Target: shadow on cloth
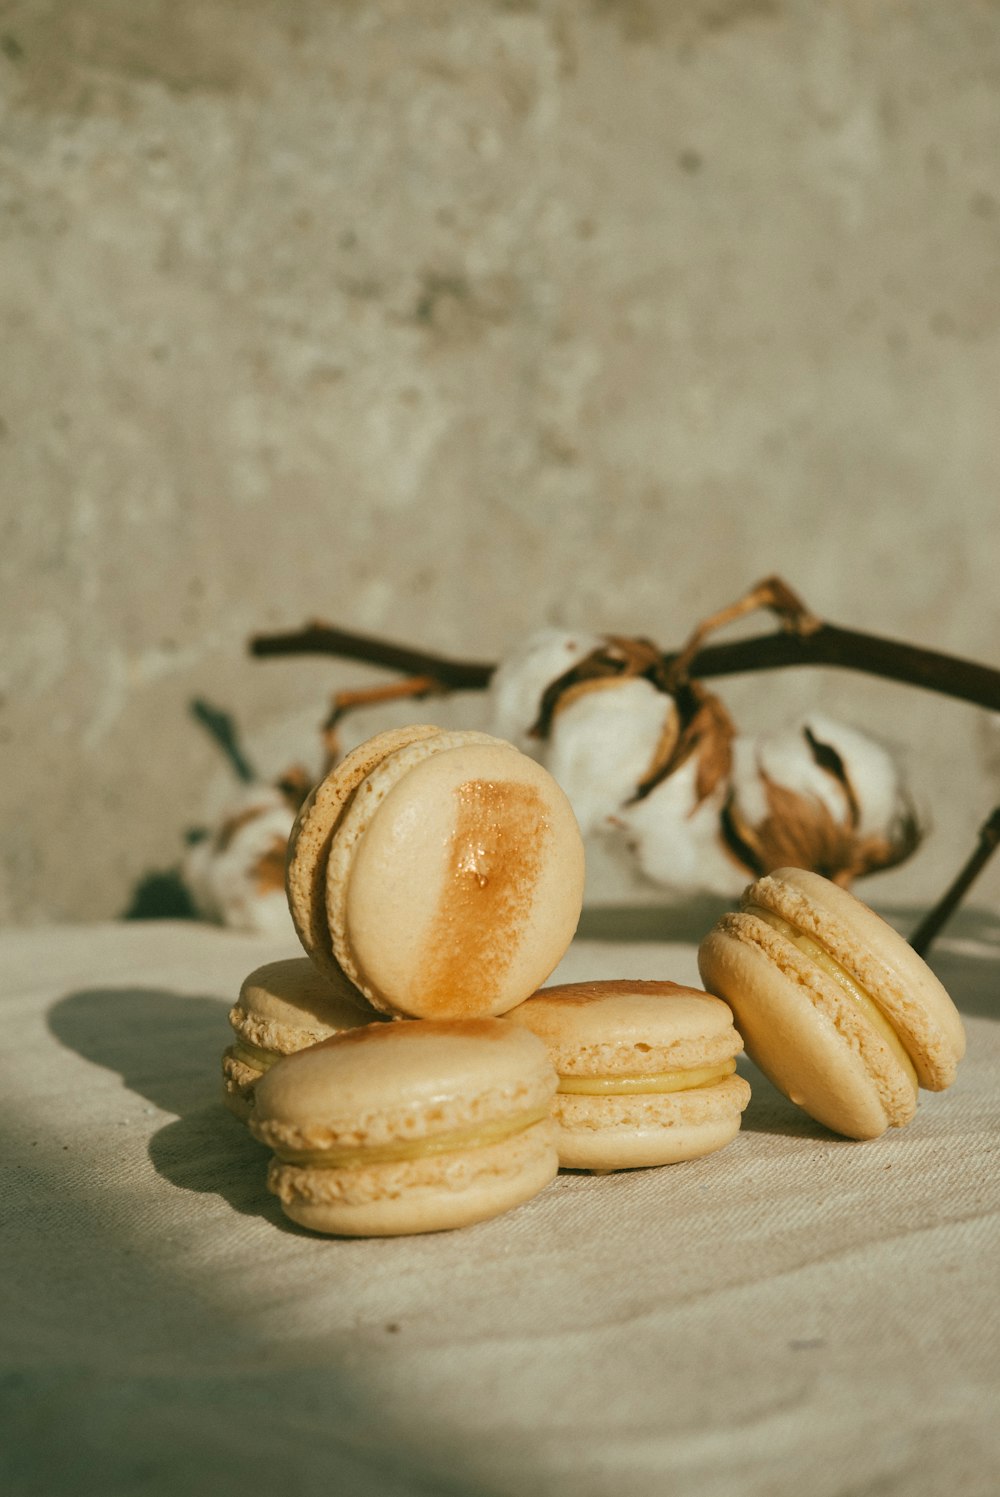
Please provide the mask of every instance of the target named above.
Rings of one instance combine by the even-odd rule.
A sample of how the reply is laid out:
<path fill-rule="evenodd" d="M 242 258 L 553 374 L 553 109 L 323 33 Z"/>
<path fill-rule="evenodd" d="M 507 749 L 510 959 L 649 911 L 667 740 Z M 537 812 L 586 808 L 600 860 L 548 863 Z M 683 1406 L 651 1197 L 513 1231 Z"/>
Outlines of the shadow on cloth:
<path fill-rule="evenodd" d="M 188 997 L 165 990 L 145 988 L 101 988 L 72 992 L 55 1005 L 48 1018 L 51 1031 L 62 1043 L 89 1060 L 121 1075 L 125 1085 L 163 1111 L 177 1114 L 176 1120 L 160 1128 L 149 1141 L 149 1157 L 157 1172 L 175 1186 L 195 1193 L 218 1193 L 236 1212 L 264 1217 L 283 1230 L 291 1227 L 265 1186 L 267 1153 L 221 1103 L 221 1055 L 230 1038 L 225 1001 L 205 996 Z"/>
<path fill-rule="evenodd" d="M 745 1054 L 738 1059 L 738 1071 L 751 1085 L 751 1099 L 742 1117 L 741 1132 L 746 1133 L 760 1133 L 795 1138 L 806 1138 L 828 1142 L 836 1141 L 840 1137 L 809 1116 L 782 1094 Z"/>
<path fill-rule="evenodd" d="M 78 1317 L 95 1317 L 94 1336 L 109 1337 L 114 1351 L 95 1368 L 30 1372 L 15 1389 L 18 1429 L 36 1436 L 16 1443 L 9 1487 L 0 1455 L 0 1485 L 6 1491 L 70 1491 L 84 1497 L 173 1496 L 235 1497 L 252 1483 L 311 1497 L 342 1490 L 356 1497 L 501 1497 L 489 1481 L 460 1474 L 464 1451 L 444 1428 L 437 1444 L 430 1429 L 419 1441 L 348 1366 L 345 1336 L 334 1333 L 320 1352 L 311 1347 L 306 1365 L 270 1367 L 274 1346 L 250 1315 L 232 1316 L 214 1304 L 202 1281 L 189 1281 L 182 1254 L 173 1275 L 154 1235 L 148 1254 L 119 1239 L 113 1220 L 102 1208 L 99 1181 L 91 1198 L 63 1202 L 57 1222 L 72 1221 L 76 1248 L 72 1285 L 84 1295 Z M 158 1175 L 184 1191 L 217 1194 L 237 1212 L 269 1222 L 287 1234 L 317 1240 L 285 1219 L 265 1185 L 267 1153 L 221 1103 L 220 1057 L 230 1035 L 225 1001 L 155 988 L 107 987 L 72 991 L 54 1005 L 47 1020 L 60 1044 L 122 1078 L 125 1086 L 163 1111 L 178 1114 L 150 1139 L 148 1155 Z M 47 1436 L 53 1407 L 60 1408 L 60 1441 Z M 36 1258 L 59 1248 L 55 1233 L 49 1232 Z M 108 1261 L 118 1265 L 113 1290 L 102 1272 Z M 100 1283 L 87 1283 L 93 1261 L 103 1265 Z M 114 1294 L 114 1314 L 104 1302 Z"/>

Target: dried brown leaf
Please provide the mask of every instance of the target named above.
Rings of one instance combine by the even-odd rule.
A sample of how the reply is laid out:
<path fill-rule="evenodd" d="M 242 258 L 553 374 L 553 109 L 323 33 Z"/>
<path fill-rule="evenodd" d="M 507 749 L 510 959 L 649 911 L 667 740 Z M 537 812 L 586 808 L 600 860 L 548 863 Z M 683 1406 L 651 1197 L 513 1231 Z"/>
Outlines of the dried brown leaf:
<path fill-rule="evenodd" d="M 665 755 L 658 749 L 651 766 L 637 788 L 635 799 L 642 799 L 677 770 L 693 755 L 697 755 L 694 810 L 729 778 L 732 765 L 732 743 L 735 733 L 733 722 L 720 699 L 697 683 L 688 683 L 677 693 L 674 740 L 669 752 Z"/>
<path fill-rule="evenodd" d="M 545 740 L 549 736 L 554 716 L 569 695 L 583 688 L 592 689 L 600 684 L 612 684 L 623 679 L 645 677 L 662 690 L 662 656 L 656 645 L 647 639 L 610 635 L 605 637 L 604 643 L 549 684 L 541 697 L 538 714 L 529 731 L 530 736 Z"/>

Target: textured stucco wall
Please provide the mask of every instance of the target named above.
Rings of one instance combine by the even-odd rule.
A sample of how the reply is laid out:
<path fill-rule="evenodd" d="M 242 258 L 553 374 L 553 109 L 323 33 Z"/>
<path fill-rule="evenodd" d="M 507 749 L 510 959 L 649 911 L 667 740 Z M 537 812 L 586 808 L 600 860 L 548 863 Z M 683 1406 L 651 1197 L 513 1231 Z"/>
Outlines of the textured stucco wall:
<path fill-rule="evenodd" d="M 1000 663 L 1000 422 L 1000 11 L 996 6 L 700 0 L 690 3 L 270 3 L 266 0 L 9 0 L 0 9 L 0 378 L 2 727 L 0 915 L 21 922 L 118 914 L 141 875 L 176 863 L 183 833 L 223 792 L 226 772 L 186 705 L 200 694 L 234 711 L 263 772 L 314 753 L 327 692 L 372 673 L 320 661 L 252 663 L 243 648 L 251 631 L 295 625 L 312 615 L 460 655 L 493 658 L 530 626 L 547 622 L 650 634 L 666 645 L 761 575 L 779 570 L 828 618 Z M 919 799 L 934 806 L 935 832 L 918 859 L 878 885 L 887 896 L 936 893 L 1000 793 L 1000 741 L 978 711 L 837 671 L 733 682 L 726 699 L 757 726 L 818 702 L 904 747 Z M 449 720 L 475 718 L 476 700 L 447 704 Z M 982 899 L 1000 895 L 997 869 L 983 880 Z"/>

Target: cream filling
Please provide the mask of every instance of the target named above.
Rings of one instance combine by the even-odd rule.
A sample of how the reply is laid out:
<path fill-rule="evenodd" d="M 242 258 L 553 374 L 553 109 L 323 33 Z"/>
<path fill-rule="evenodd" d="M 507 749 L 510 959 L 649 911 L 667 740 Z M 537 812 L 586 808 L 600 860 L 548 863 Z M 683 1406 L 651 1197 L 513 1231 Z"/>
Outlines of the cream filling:
<path fill-rule="evenodd" d="M 661 1094 L 708 1087 L 732 1074 L 736 1068 L 735 1057 L 713 1066 L 668 1071 L 643 1075 L 587 1076 L 575 1076 L 559 1075 L 558 1093 L 602 1096 L 642 1094 Z"/>
<path fill-rule="evenodd" d="M 486 1124 L 472 1125 L 427 1137 L 401 1140 L 377 1146 L 336 1146 L 315 1150 L 275 1149 L 278 1158 L 284 1162 L 315 1168 L 363 1168 L 378 1164 L 411 1161 L 449 1153 L 488 1147 L 524 1131 L 550 1116 L 550 1110 L 547 1106 Z"/>
<path fill-rule="evenodd" d="M 243 1039 L 237 1039 L 236 1043 L 230 1048 L 233 1058 L 251 1067 L 266 1071 L 283 1057 L 277 1053 L 267 1051 L 255 1046 Z"/>
<path fill-rule="evenodd" d="M 898 1033 L 870 993 L 859 984 L 844 967 L 815 940 L 781 917 L 769 910 L 756 905 L 747 905 L 744 912 L 764 921 L 781 934 L 806 955 L 850 997 L 871 1024 L 885 1040 L 907 1076 L 915 1094 L 918 1090 L 918 1079 L 911 1059 Z"/>

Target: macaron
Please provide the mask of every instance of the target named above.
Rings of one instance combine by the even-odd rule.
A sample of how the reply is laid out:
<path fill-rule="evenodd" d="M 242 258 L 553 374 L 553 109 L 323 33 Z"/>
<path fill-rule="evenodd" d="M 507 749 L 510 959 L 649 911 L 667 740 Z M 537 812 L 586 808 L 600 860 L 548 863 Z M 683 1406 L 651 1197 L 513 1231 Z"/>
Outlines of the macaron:
<path fill-rule="evenodd" d="M 670 982 L 623 979 L 551 986 L 541 991 L 508 1013 L 507 1020 L 528 1029 L 545 1043 L 559 1079 L 553 1103 L 561 1166 L 602 1171 L 669 1164 L 695 1158 L 722 1148 L 736 1136 L 751 1092 L 748 1083 L 735 1073 L 736 1059 L 743 1047 L 726 1003 L 704 992 Z"/>
<path fill-rule="evenodd" d="M 371 770 L 394 750 L 441 732 L 432 725 L 414 725 L 406 728 L 385 730 L 353 749 L 330 773 L 311 790 L 299 810 L 289 835 L 286 859 L 285 885 L 289 908 L 297 934 L 307 954 L 320 969 L 332 972 L 336 979 L 341 973 L 332 953 L 325 901 L 326 865 L 334 830 L 351 796 Z"/>
<path fill-rule="evenodd" d="M 250 1117 L 256 1085 L 264 1073 L 282 1057 L 380 1018 L 342 975 L 336 979 L 324 975 L 305 957 L 271 962 L 255 969 L 244 979 L 237 1001 L 228 1014 L 237 1040 L 224 1051 L 222 1063 L 224 1103 L 243 1122 Z"/>
<path fill-rule="evenodd" d="M 301 813 L 290 843 L 287 889 L 295 923 L 307 953 L 327 971 L 342 971 L 376 1009 L 394 1016 L 445 1019 L 497 1016 L 526 998 L 551 974 L 571 942 L 583 906 L 584 846 L 570 803 L 548 771 L 505 741 L 477 732 L 451 732 L 419 727 L 377 736 L 336 767 Z"/>
<path fill-rule="evenodd" d="M 313 1231 L 350 1236 L 422 1233 L 459 1227 L 491 1218 L 530 1199 L 554 1178 L 558 1165 L 550 1103 L 557 1082 L 544 1045 L 525 1030 L 496 1018 L 460 1021 L 404 1021 L 368 1025 L 281 1060 L 259 1082 L 250 1128 L 275 1154 L 267 1180 L 289 1218 Z"/>
<path fill-rule="evenodd" d="M 850 1138 L 869 1139 L 908 1123 L 915 1115 L 919 1087 L 939 1091 L 951 1085 L 966 1046 L 962 1021 L 949 995 L 925 963 L 892 927 L 852 894 L 812 871 L 785 867 L 758 880 L 743 892 L 740 912 L 724 915 L 699 947 L 699 969 L 706 987 L 729 1002 L 751 1058 L 782 1092 L 821 1124 Z"/>

